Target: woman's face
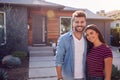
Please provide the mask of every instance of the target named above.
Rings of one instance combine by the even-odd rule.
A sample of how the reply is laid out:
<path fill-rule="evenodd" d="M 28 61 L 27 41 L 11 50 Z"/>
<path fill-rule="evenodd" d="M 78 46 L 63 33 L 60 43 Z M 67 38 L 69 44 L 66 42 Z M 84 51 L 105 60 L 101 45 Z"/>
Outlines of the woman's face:
<path fill-rule="evenodd" d="M 98 33 L 95 31 L 91 29 L 87 29 L 89 30 L 86 30 L 86 36 L 89 42 L 90 41 L 92 43 L 96 42 L 96 40 L 100 39 L 98 37 Z"/>

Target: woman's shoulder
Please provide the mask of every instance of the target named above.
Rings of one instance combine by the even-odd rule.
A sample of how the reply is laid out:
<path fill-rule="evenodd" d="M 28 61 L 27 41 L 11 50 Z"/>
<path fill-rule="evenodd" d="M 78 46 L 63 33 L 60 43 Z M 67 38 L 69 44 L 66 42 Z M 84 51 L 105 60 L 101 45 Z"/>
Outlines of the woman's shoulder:
<path fill-rule="evenodd" d="M 106 49 L 110 49 L 110 46 L 107 44 L 103 44 L 102 46 Z"/>
<path fill-rule="evenodd" d="M 110 46 L 106 44 L 103 44 L 103 50 L 106 52 L 112 52 Z"/>
<path fill-rule="evenodd" d="M 109 57 L 113 57 L 112 52 L 112 50 L 111 50 L 109 45 L 105 44 L 104 43 L 103 47 L 104 45 L 103 50 L 105 54 L 104 55 L 105 58 Z"/>

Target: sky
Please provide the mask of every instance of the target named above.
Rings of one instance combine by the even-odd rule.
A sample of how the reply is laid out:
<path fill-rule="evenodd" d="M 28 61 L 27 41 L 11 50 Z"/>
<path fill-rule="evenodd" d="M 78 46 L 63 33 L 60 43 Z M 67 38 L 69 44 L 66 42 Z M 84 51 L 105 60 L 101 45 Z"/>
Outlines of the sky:
<path fill-rule="evenodd" d="M 105 10 L 105 12 L 109 12 L 115 10 L 120 10 L 120 0 L 45 0 L 51 2 L 52 2 L 66 6 L 68 6 L 78 8 L 87 9 L 93 12 L 93 13 L 97 13 L 96 12 L 101 10 Z"/>

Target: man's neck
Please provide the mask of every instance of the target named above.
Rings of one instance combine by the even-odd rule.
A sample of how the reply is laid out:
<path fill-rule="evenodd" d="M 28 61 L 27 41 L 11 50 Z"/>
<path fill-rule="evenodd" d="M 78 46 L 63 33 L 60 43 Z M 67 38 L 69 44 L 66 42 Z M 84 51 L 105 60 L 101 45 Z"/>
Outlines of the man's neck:
<path fill-rule="evenodd" d="M 74 35 L 79 41 L 82 37 L 82 32 L 73 32 Z"/>

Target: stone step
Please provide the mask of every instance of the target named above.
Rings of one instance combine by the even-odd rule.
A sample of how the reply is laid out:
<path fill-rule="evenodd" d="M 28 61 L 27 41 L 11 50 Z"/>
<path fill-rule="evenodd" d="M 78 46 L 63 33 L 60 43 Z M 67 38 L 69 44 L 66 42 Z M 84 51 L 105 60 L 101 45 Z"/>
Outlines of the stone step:
<path fill-rule="evenodd" d="M 30 56 L 34 57 L 41 56 L 54 56 L 53 47 L 49 46 L 44 46 L 38 47 L 30 46 L 29 49 Z"/>
<path fill-rule="evenodd" d="M 54 61 L 55 59 L 55 57 L 53 56 L 46 56 L 48 57 L 44 56 L 46 57 L 30 57 L 29 61 L 31 62 L 35 62 L 48 61 Z"/>
<path fill-rule="evenodd" d="M 53 53 L 53 51 L 49 50 L 44 51 L 46 50 L 42 51 L 41 50 L 39 51 L 35 50 L 37 51 L 30 51 L 30 54 L 39 53 L 41 54 L 42 53 L 46 54 L 51 53 Z"/>
<path fill-rule="evenodd" d="M 53 51 L 30 51 L 30 56 L 36 57 L 35 56 L 37 57 L 38 56 L 54 56 L 54 55 Z"/>
<path fill-rule="evenodd" d="M 48 50 L 53 50 L 53 47 L 49 46 L 47 46 L 35 47 L 30 46 L 29 48 L 29 52 L 30 51 L 42 50 L 40 51 Z"/>
<path fill-rule="evenodd" d="M 40 78 L 50 78 L 58 76 L 56 74 L 56 72 L 55 67 L 52 67 L 48 68 L 30 68 L 29 71 L 29 79 Z"/>
<path fill-rule="evenodd" d="M 54 54 L 40 54 L 36 53 L 38 54 L 31 54 L 30 57 L 39 57 L 50 56 L 54 56 Z"/>
<path fill-rule="evenodd" d="M 54 57 L 52 56 L 44 57 L 40 57 L 36 56 L 38 57 L 30 57 L 29 63 L 30 61 L 29 66 L 29 80 L 57 80 L 57 76 L 56 73 L 55 64 Z"/>
<path fill-rule="evenodd" d="M 39 62 L 35 61 L 37 62 L 30 62 L 29 67 L 31 69 L 44 68 L 48 68 L 55 67 L 55 61 L 37 61 Z M 41 66 L 41 64 L 42 64 L 42 65 Z"/>
<path fill-rule="evenodd" d="M 34 78 L 28 80 L 57 80 L 57 77 L 54 77 L 50 78 Z"/>

